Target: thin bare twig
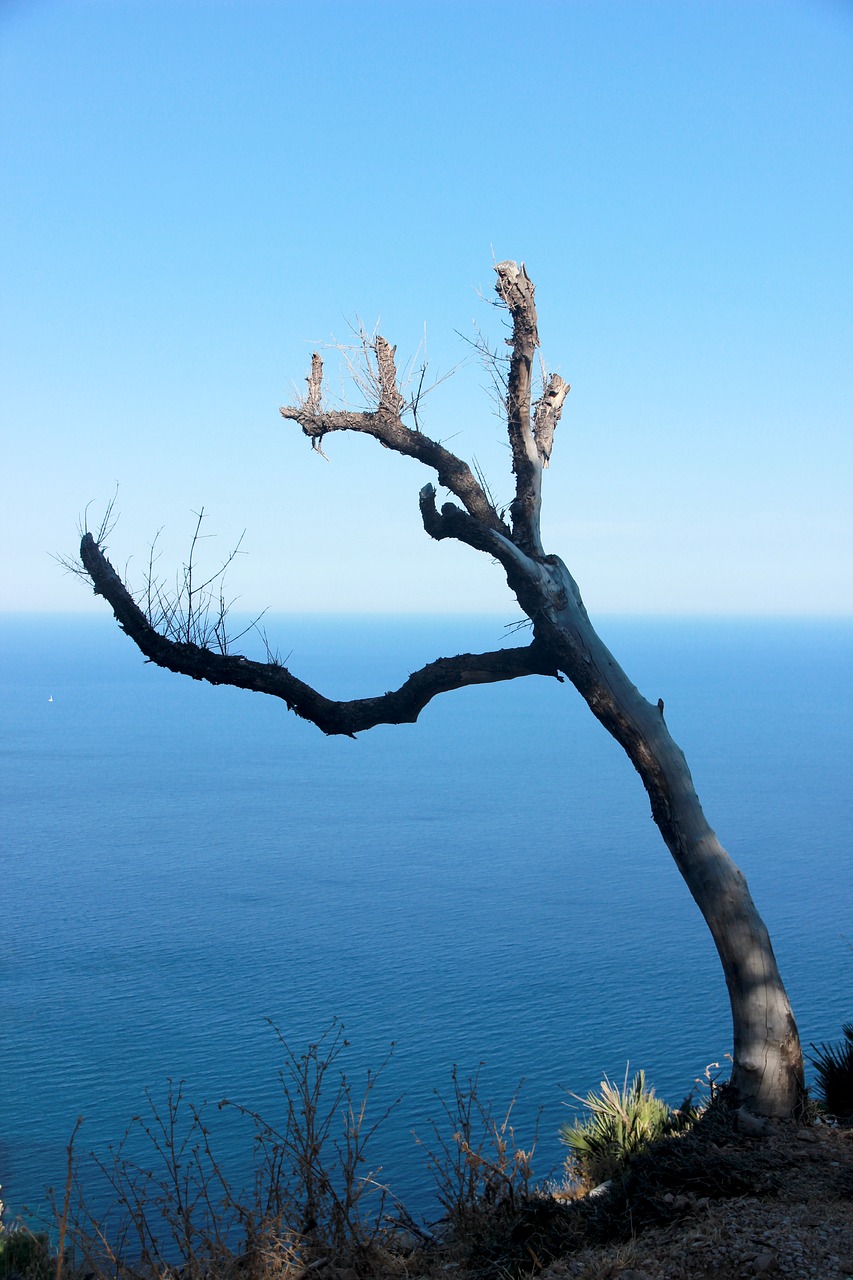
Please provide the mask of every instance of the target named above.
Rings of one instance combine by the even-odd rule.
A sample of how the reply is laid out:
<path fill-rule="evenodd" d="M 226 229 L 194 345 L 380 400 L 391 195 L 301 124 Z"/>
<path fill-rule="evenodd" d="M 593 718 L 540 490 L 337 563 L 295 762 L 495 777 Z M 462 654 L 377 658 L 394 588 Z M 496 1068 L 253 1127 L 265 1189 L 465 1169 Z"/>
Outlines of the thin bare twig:
<path fill-rule="evenodd" d="M 65 1261 L 65 1249 L 70 1206 L 73 1182 L 74 1158 L 74 1142 L 77 1134 L 83 1122 L 82 1114 L 77 1119 L 66 1149 L 67 1153 L 67 1170 L 62 1213 L 60 1217 L 56 1265 L 55 1280 L 61 1280 Z"/>

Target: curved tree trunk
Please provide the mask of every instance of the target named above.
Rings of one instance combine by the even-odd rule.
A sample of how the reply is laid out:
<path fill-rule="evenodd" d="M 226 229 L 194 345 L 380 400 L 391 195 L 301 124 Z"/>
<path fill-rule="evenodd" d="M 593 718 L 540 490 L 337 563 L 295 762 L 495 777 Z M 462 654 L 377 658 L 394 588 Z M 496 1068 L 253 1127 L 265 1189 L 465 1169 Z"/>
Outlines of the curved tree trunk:
<path fill-rule="evenodd" d="M 795 1112 L 803 1097 L 803 1061 L 796 1025 L 767 931 L 750 894 L 745 877 L 731 859 L 705 818 L 683 753 L 667 731 L 662 702 L 653 706 L 636 689 L 592 627 L 576 586 L 565 565 L 556 557 L 548 557 L 539 591 L 531 591 L 530 581 L 512 583 L 530 616 L 536 619 L 535 633 L 553 655 L 601 723 L 624 748 L 641 777 L 650 798 L 653 818 L 710 930 L 723 967 L 731 1005 L 734 1038 L 732 1082 L 742 1104 L 759 1115 L 783 1117 Z"/>

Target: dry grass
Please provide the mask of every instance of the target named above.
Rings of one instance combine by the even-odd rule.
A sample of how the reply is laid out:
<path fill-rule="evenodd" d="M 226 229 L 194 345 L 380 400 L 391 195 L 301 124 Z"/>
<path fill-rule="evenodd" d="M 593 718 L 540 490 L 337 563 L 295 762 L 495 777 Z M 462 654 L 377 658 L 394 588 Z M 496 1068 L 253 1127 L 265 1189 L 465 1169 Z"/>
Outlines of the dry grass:
<path fill-rule="evenodd" d="M 0 1240 L 0 1280 L 280 1280 L 357 1280 L 361 1277 L 418 1280 L 517 1280 L 534 1276 L 557 1280 L 718 1280 L 755 1274 L 753 1263 L 784 1274 L 834 1280 L 853 1274 L 853 1139 L 848 1132 L 825 1125 L 775 1125 L 760 1139 L 738 1133 L 737 1114 L 722 1091 L 690 1132 L 665 1139 L 635 1158 L 606 1194 L 588 1198 L 573 1188 L 538 1188 L 531 1169 L 536 1142 L 518 1143 L 512 1122 L 515 1099 L 497 1113 L 479 1097 L 479 1075 L 464 1080 L 454 1071 L 450 1096 L 438 1099 L 438 1118 L 422 1142 L 444 1216 L 430 1228 L 415 1223 L 384 1184 L 367 1148 L 389 1110 L 376 1091 L 381 1069 L 355 1087 L 342 1067 L 347 1042 L 336 1024 L 304 1053 L 294 1053 L 282 1038 L 281 1115 L 274 1121 L 226 1102 L 231 1115 L 247 1124 L 255 1154 L 252 1185 L 235 1188 L 215 1152 L 206 1113 L 187 1102 L 179 1085 L 135 1120 L 122 1141 L 104 1155 L 78 1158 L 70 1141 L 65 1193 L 56 1199 L 53 1239 L 66 1247 L 51 1251 L 44 1235 L 20 1229 Z"/>

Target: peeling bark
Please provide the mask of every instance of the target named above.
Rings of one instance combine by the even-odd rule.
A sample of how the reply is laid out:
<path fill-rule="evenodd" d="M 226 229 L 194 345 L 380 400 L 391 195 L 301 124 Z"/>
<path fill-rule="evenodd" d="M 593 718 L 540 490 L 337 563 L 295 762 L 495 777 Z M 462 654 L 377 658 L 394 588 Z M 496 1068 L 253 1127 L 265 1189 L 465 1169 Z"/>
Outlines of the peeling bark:
<path fill-rule="evenodd" d="M 534 423 L 533 432 L 538 454 L 543 468 L 548 468 L 553 445 L 554 435 L 570 387 L 558 374 L 552 374 L 541 398 L 534 407 Z"/>
<path fill-rule="evenodd" d="M 398 690 L 348 702 L 327 699 L 277 663 L 260 663 L 174 638 L 157 630 L 115 572 L 97 539 L 85 533 L 80 548 L 81 562 L 97 593 L 107 598 L 119 623 L 151 662 L 196 678 L 271 694 L 328 734 L 355 734 L 379 723 L 411 723 L 434 696 L 457 688 L 536 674 L 569 678 L 599 721 L 625 750 L 645 785 L 656 824 L 709 928 L 722 963 L 732 1010 L 734 1045 L 732 1081 L 743 1105 L 760 1115 L 789 1116 L 799 1107 L 803 1094 L 803 1064 L 797 1029 L 768 935 L 740 870 L 732 862 L 705 818 L 685 758 L 667 730 L 662 700 L 653 706 L 636 689 L 595 632 L 571 574 L 558 556 L 544 554 L 540 533 L 542 472 L 548 466 L 569 386 L 558 374 L 551 375 L 537 404 L 531 405 L 531 365 L 539 341 L 534 288 L 522 263 L 498 263 L 496 291 L 512 317 L 506 412 L 516 486 L 509 527 L 466 462 L 402 421 L 409 409 L 398 386 L 394 347 L 378 335 L 373 342 L 375 405 L 363 411 L 328 410 L 323 404 L 323 361 L 314 353 L 304 403 L 280 410 L 284 418 L 295 421 L 316 447 L 328 432 L 347 430 L 370 434 L 385 447 L 424 463 L 457 500 L 438 507 L 432 483 L 420 490 L 420 510 L 426 532 L 438 541 L 451 537 L 493 557 L 503 568 L 509 586 L 533 624 L 534 638 L 530 646 L 440 659 L 412 674 Z"/>

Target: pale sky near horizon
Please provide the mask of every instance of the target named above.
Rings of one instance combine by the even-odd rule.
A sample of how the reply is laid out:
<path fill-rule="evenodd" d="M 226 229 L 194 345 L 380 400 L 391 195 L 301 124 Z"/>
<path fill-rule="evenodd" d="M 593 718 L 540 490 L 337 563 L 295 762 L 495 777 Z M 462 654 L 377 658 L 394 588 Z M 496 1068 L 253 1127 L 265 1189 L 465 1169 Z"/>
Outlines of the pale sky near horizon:
<path fill-rule="evenodd" d="M 499 501 L 511 496 L 508 455 L 483 372 L 459 333 L 502 340 L 501 317 L 477 296 L 493 291 L 492 257 L 524 259 L 537 287 L 543 357 L 573 385 L 545 483 L 544 542 L 568 562 L 592 613 L 849 615 L 853 610 L 852 428 L 853 5 L 836 0 L 612 0 L 518 3 L 245 0 L 0 0 L 0 120 L 4 195 L 0 212 L 3 459 L 0 483 L 5 549 L 0 570 L 0 610 L 104 610 L 76 579 L 63 575 L 48 553 L 74 551 L 78 517 L 90 501 L 94 520 L 120 485 L 110 555 L 139 582 L 152 536 L 162 527 L 163 575 L 180 560 L 201 505 L 220 552 L 247 531 L 228 583 L 242 610 L 518 613 L 496 566 L 469 549 L 429 540 L 420 523 L 416 495 L 431 474 L 365 439 L 327 436 L 324 461 L 277 411 L 304 378 L 313 345 L 345 337 L 356 315 L 414 357 L 426 329 L 429 378 L 462 365 L 426 402 L 424 430 L 482 466 Z"/>

